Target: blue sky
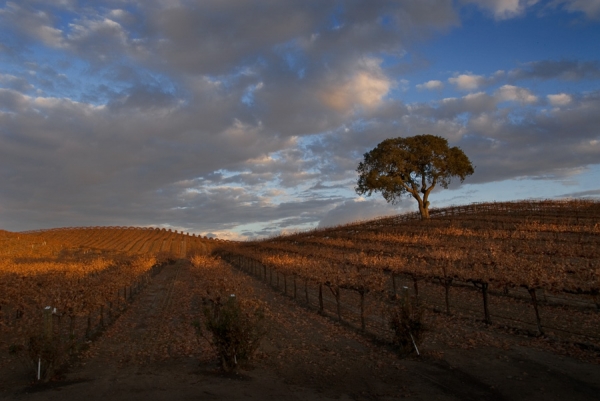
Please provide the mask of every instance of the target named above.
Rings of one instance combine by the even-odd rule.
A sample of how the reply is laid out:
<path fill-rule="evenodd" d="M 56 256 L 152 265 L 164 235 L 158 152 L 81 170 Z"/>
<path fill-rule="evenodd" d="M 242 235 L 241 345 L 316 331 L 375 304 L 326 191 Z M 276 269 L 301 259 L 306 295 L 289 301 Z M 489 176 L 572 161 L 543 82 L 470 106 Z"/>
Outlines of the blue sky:
<path fill-rule="evenodd" d="M 0 229 L 15 231 L 62 226 L 116 225 L 159 226 L 233 239 L 250 238 L 416 210 L 416 203 L 410 198 L 392 207 L 377 194 L 365 199 L 355 194 L 356 168 L 363 154 L 386 138 L 424 134 L 438 135 L 464 150 L 476 167 L 472 177 L 431 194 L 432 206 L 534 198 L 599 197 L 600 188 L 600 0 L 330 0 L 186 0 L 174 1 L 100 0 L 92 3 L 78 0 L 0 1 Z"/>

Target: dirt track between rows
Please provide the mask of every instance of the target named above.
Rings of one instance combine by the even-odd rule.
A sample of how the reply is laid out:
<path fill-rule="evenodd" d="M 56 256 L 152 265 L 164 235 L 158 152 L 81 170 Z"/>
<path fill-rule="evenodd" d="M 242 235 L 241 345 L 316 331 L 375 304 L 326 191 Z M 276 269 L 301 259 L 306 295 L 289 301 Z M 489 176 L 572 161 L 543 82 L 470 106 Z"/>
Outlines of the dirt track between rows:
<path fill-rule="evenodd" d="M 268 316 L 270 332 L 263 342 L 252 368 L 239 375 L 225 375 L 218 373 L 215 357 L 205 341 L 198 342 L 191 322 L 198 313 L 198 301 L 189 295 L 194 284 L 190 273 L 191 265 L 184 260 L 165 267 L 131 305 L 73 365 L 62 381 L 41 386 L 30 386 L 25 379 L 0 392 L 0 398 L 23 400 L 126 400 L 203 399 L 324 400 L 328 399 L 385 400 L 403 399 L 436 400 L 594 400 L 600 396 L 600 370 L 597 365 L 554 354 L 534 346 L 531 340 L 492 332 L 480 326 L 472 326 L 437 315 L 428 316 L 432 333 L 422 345 L 423 356 L 400 360 L 389 348 L 374 344 L 367 338 L 305 308 L 258 281 L 252 281 L 256 297 L 268 303 L 271 312 Z"/>

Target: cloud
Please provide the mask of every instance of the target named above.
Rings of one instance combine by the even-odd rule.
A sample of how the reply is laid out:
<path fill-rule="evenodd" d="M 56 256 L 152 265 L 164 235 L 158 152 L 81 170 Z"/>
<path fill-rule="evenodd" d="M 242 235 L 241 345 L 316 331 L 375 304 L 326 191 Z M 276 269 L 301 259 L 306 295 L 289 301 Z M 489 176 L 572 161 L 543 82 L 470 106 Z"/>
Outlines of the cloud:
<path fill-rule="evenodd" d="M 564 60 L 543 60 L 525 63 L 520 67 L 508 71 L 499 70 L 487 76 L 474 74 L 469 72 L 461 74 L 457 73 L 452 77 L 448 79 L 448 82 L 454 85 L 458 90 L 465 91 L 469 91 L 478 90 L 505 82 L 512 84 L 525 80 L 552 80 L 556 79 L 566 81 L 596 80 L 600 79 L 600 64 L 596 61 Z M 421 89 L 426 86 L 417 87 Z"/>
<path fill-rule="evenodd" d="M 471 115 L 475 115 L 487 112 L 492 112 L 497 108 L 498 99 L 483 92 L 477 92 L 468 94 L 460 98 L 447 98 L 443 99 L 435 111 L 434 116 L 439 119 L 444 119 L 453 118 L 463 113 L 470 113 Z"/>
<path fill-rule="evenodd" d="M 45 11 L 41 11 L 34 12 L 24 7 L 18 5 L 12 2 L 6 2 L 6 7 L 0 10 L 0 20 L 26 36 L 34 39 L 40 41 L 47 46 L 56 48 L 60 48 L 64 46 L 63 39 L 63 33 L 60 29 L 53 27 L 54 22 L 52 14 Z"/>
<path fill-rule="evenodd" d="M 318 42 L 300 43 L 311 71 L 304 76 L 290 79 L 287 68 L 281 68 L 270 45 L 284 38 L 273 35 L 264 36 L 255 44 L 264 57 L 248 63 L 241 53 L 227 55 L 227 46 L 220 46 L 220 55 L 228 59 L 214 65 L 223 75 L 210 75 L 210 65 L 187 63 L 180 59 L 148 60 L 131 50 L 136 41 L 123 13 L 112 13 L 107 18 L 99 14 L 77 15 L 67 29 L 61 31 L 61 48 L 88 61 L 95 79 L 110 85 L 95 84 L 104 94 L 85 93 L 93 102 L 46 95 L 27 96 L 14 89 L 0 90 L 0 110 L 14 112 L 13 117 L 0 113 L 0 125 L 14 134 L 0 138 L 3 164 L 15 167 L 1 170 L 6 185 L 0 194 L 5 210 L 11 210 L 11 216 L 3 219 L 9 227 L 68 225 L 92 224 L 100 219 L 118 224 L 168 224 L 209 232 L 267 221 L 278 221 L 267 227 L 252 227 L 249 232 L 261 235 L 299 224 L 316 224 L 334 202 L 340 203 L 339 196 L 300 195 L 301 201 L 293 201 L 295 188 L 321 178 L 320 169 L 330 177 L 336 176 L 335 155 L 327 166 L 303 159 L 306 155 L 297 148 L 295 135 L 308 135 L 337 128 L 347 112 L 357 109 L 369 113 L 385 105 L 385 97 L 394 84 L 381 69 L 379 60 L 362 55 L 331 32 L 322 32 L 316 37 Z M 388 35 L 387 47 L 381 48 L 381 33 L 371 32 L 368 28 L 361 47 L 368 52 L 402 47 L 390 45 L 398 39 Z M 341 53 L 332 60 L 345 66 L 339 76 L 330 72 L 337 65 L 313 63 L 328 52 Z M 400 11 L 399 17 L 413 11 L 419 13 L 411 21 L 428 21 L 429 17 L 419 5 Z M 319 93 L 328 93 L 339 99 L 331 110 L 321 107 Z M 151 35 L 140 42 L 143 49 L 162 47 Z M 198 44 L 191 35 L 188 45 L 177 42 L 187 53 Z M 362 39 L 358 25 L 348 22 L 353 31 L 344 33 Z M 297 33 L 300 38 L 310 37 L 312 27 Z M 373 29 L 377 28 L 377 16 L 371 13 Z M 252 88 L 252 101 L 243 102 L 248 98 L 248 88 Z M 31 66 L 39 77 L 42 66 Z M 151 19 L 150 31 L 160 31 Z M 174 80 L 173 71 L 186 71 Z M 286 190 L 278 194 L 272 190 L 275 186 Z M 31 208 L 47 212 L 27 214 Z M 243 18 L 242 14 L 234 13 L 228 17 Z M 22 32 L 37 41 L 31 31 Z M 367 15 L 357 12 L 357 19 Z"/>
<path fill-rule="evenodd" d="M 340 83 L 337 79 L 333 82 L 321 92 L 321 96 L 323 104 L 339 112 L 347 112 L 357 107 L 368 110 L 371 110 L 381 105 L 385 97 L 394 85 L 393 81 L 386 77 L 379 65 L 380 60 L 372 59 L 361 62 L 361 65 L 351 77 L 343 78 Z"/>
<path fill-rule="evenodd" d="M 185 72 L 194 73 L 213 74 L 234 68 L 240 64 L 258 57 L 270 58 L 271 49 L 278 48 L 288 68 L 290 61 L 306 62 L 305 73 L 310 73 L 314 65 L 311 61 L 327 59 L 331 68 L 344 65 L 347 61 L 353 62 L 369 53 L 402 53 L 403 47 L 397 36 L 406 37 L 410 34 L 416 38 L 427 35 L 432 30 L 449 27 L 457 22 L 455 11 L 449 2 L 442 0 L 433 0 L 426 3 L 414 1 L 404 2 L 377 1 L 344 3 L 341 21 L 333 25 L 331 16 L 337 13 L 338 3 L 312 0 L 292 0 L 284 3 L 268 2 L 262 4 L 241 2 L 236 0 L 199 2 L 192 7 L 185 7 L 179 4 L 145 8 L 149 22 L 150 38 L 149 45 L 159 53 L 161 62 Z M 284 44 L 292 44 L 292 53 L 281 51 Z M 381 14 L 386 14 L 387 27 L 381 23 Z M 189 52 L 188 48 L 195 48 L 195 52 Z"/>
<path fill-rule="evenodd" d="M 393 206 L 380 199 L 372 199 L 366 200 L 363 198 L 357 198 L 352 200 L 348 200 L 340 203 L 330 210 L 320 219 L 318 227 L 329 227 L 386 216 L 398 214 L 409 210 L 414 211 L 416 202 L 413 205 L 408 199 L 402 200 L 399 205 Z"/>
<path fill-rule="evenodd" d="M 120 49 L 127 47 L 129 40 L 128 34 L 119 23 L 108 18 L 94 18 L 92 19 L 84 18 L 70 24 L 70 30 L 66 37 L 67 42 L 77 53 L 87 53 L 89 57 L 97 58 L 104 62 L 113 55 L 121 55 Z"/>
<path fill-rule="evenodd" d="M 431 80 L 427 82 L 424 82 L 426 83 L 416 85 L 417 89 L 421 90 L 425 89 L 430 90 L 439 90 L 443 89 L 444 85 L 441 81 L 437 80 Z"/>
<path fill-rule="evenodd" d="M 595 92 L 572 102 L 569 108 L 557 108 L 550 112 L 541 111 L 537 112 L 528 111 L 515 116 L 508 112 L 484 113 L 470 120 L 466 126 L 468 133 L 457 144 L 470 156 L 477 167 L 474 175 L 468 178 L 471 183 L 496 181 L 520 177 L 556 179 L 582 171 L 587 166 L 597 164 L 600 159 L 600 135 L 596 127 L 600 122 L 600 93 Z M 565 136 L 565 132 L 572 133 Z"/>
<path fill-rule="evenodd" d="M 567 94 L 563 93 L 559 94 L 555 94 L 547 95 L 548 100 L 552 106 L 564 106 L 570 104 L 573 100 L 571 96 Z"/>
<path fill-rule="evenodd" d="M 538 100 L 537 96 L 533 95 L 529 90 L 511 85 L 504 85 L 496 91 L 495 96 L 501 101 L 514 101 L 519 102 L 523 104 L 528 103 L 534 103 Z"/>
<path fill-rule="evenodd" d="M 596 189 L 594 190 L 581 191 L 575 192 L 567 193 L 557 196 L 557 198 L 595 198 L 600 197 L 600 189 Z"/>
<path fill-rule="evenodd" d="M 201 233 L 235 232 L 235 238 L 249 238 L 318 225 L 335 224 L 397 212 L 378 197 L 355 203 L 356 166 L 363 154 L 388 137 L 427 134 L 439 135 L 464 148 L 478 168 L 468 182 L 487 182 L 524 176 L 550 177 L 582 170 L 597 162 L 599 96 L 591 87 L 585 95 L 561 89 L 544 92 L 534 85 L 516 85 L 522 80 L 591 80 L 599 78 L 597 62 L 569 61 L 539 61 L 487 75 L 461 71 L 447 81 L 425 80 L 416 89 L 440 90 L 449 84 L 468 93 L 438 101 L 411 103 L 406 72 L 424 68 L 423 58 L 411 50 L 433 34 L 458 26 L 456 3 L 447 0 L 371 1 L 345 2 L 314 0 L 267 1 L 211 0 L 196 2 L 150 0 L 141 2 L 99 1 L 83 8 L 78 1 L 25 0 L 0 6 L 0 35 L 7 40 L 0 45 L 4 64 L 0 82 L 0 218 L 4 228 L 15 230 L 74 225 L 163 225 Z M 477 2 L 499 19 L 523 13 L 532 2 Z M 414 211 L 414 203 L 408 198 L 406 206 Z"/>
<path fill-rule="evenodd" d="M 513 18 L 524 14 L 527 9 L 528 8 L 538 3 L 540 0 L 460 0 L 464 4 L 472 4 L 491 13 L 496 20 L 503 20 Z"/>
<path fill-rule="evenodd" d="M 600 0 L 553 0 L 550 4 L 555 7 L 561 6 L 566 10 L 570 12 L 582 12 L 590 19 L 596 20 L 600 19 Z"/>
<path fill-rule="evenodd" d="M 348 165 L 355 169 L 361 154 L 375 147 L 383 139 L 398 136 L 408 136 L 428 133 L 448 138 L 452 145 L 461 147 L 476 167 L 475 174 L 466 180 L 465 185 L 523 178 L 557 179 L 580 172 L 600 160 L 600 134 L 597 129 L 600 124 L 600 93 L 596 92 L 580 97 L 573 97 L 569 107 L 549 110 L 538 109 L 539 97 L 524 88 L 507 87 L 491 96 L 483 93 L 470 94 L 460 98 L 449 98 L 441 101 L 436 105 L 423 103 L 411 105 L 401 113 L 396 109 L 396 120 L 377 120 L 341 135 L 330 134 L 322 137 L 314 151 L 332 159 L 331 151 L 336 156 L 339 164 Z M 500 101 L 508 101 L 499 108 Z"/>
<path fill-rule="evenodd" d="M 587 79 L 600 79 L 600 64 L 596 61 L 560 60 L 542 60 L 540 61 L 526 63 L 524 67 L 511 70 L 508 74 L 509 79 L 513 81 L 527 79 L 540 79 L 545 80 L 554 79 L 558 79 L 570 81 L 575 81 Z"/>
<path fill-rule="evenodd" d="M 35 87 L 29 83 L 25 78 L 15 76 L 11 74 L 0 74 L 0 85 L 4 86 L 5 88 L 14 89 L 19 92 L 27 92 Z"/>
<path fill-rule="evenodd" d="M 475 90 L 485 85 L 487 81 L 485 77 L 480 75 L 466 74 L 461 74 L 454 77 L 449 78 L 448 82 L 456 86 L 458 90 L 467 91 Z"/>

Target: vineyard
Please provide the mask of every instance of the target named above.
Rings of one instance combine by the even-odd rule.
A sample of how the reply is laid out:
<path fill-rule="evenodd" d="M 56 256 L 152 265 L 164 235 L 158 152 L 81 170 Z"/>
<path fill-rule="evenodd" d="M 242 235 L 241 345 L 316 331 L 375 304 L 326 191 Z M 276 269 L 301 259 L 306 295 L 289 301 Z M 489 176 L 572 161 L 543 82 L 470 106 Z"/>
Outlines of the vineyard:
<path fill-rule="evenodd" d="M 74 249 L 88 251 L 124 252 L 128 254 L 169 254 L 178 257 L 182 257 L 199 250 L 205 250 L 207 244 L 222 242 L 222 240 L 196 236 L 197 235 L 157 228 L 129 227 L 77 227 L 73 228 L 63 228 L 29 231 L 21 233 L 5 233 L 4 242 L 0 256 L 25 255 L 28 250 L 32 255 L 49 254 L 56 255 L 63 249 Z"/>
<path fill-rule="evenodd" d="M 597 365 L 600 360 L 600 203 L 585 201 L 536 201 L 479 204 L 430 210 L 431 219 L 423 222 L 417 214 L 407 214 L 246 242 L 221 241 L 164 229 L 123 227 L 64 228 L 14 233 L 0 230 L 0 397 L 11 394 L 20 399 L 14 383 L 26 386 L 61 376 L 88 381 L 64 399 L 78 399 L 96 390 L 98 400 L 113 397 L 107 388 L 122 385 L 124 399 L 137 390 L 143 366 L 151 366 L 148 385 L 169 376 L 167 387 L 184 398 L 197 397 L 199 384 L 206 389 L 202 368 L 212 378 L 218 354 L 214 335 L 201 325 L 212 318 L 218 324 L 224 308 L 239 305 L 251 317 L 259 317 L 267 339 L 251 346 L 258 354 L 253 381 L 214 381 L 207 394 L 223 394 L 224 399 L 245 398 L 249 387 L 260 396 L 275 381 L 278 387 L 271 399 L 280 399 L 291 392 L 289 383 L 309 387 L 307 399 L 315 399 L 313 390 L 329 389 L 336 400 L 354 390 L 353 399 L 376 399 L 382 390 L 393 400 L 410 393 L 405 383 L 413 383 L 417 393 L 434 398 L 449 394 L 456 399 L 522 399 L 545 399 L 550 394 L 570 394 L 576 389 L 583 389 L 575 399 L 593 399 L 598 389 Z M 409 351 L 420 356 L 398 358 L 398 311 L 407 304 L 421 314 L 426 331 L 423 338 L 410 331 Z M 553 390 L 529 392 L 530 384 L 505 381 L 524 370 L 524 362 L 535 383 Z M 238 351 L 227 354 L 230 367 L 237 364 Z M 526 354 L 533 349 L 549 351 L 542 358 Z M 478 357 L 490 365 L 471 365 Z M 57 373 L 64 366 L 73 376 Z M 564 363 L 557 356 L 577 358 Z M 235 392 L 228 398 L 223 389 Z M 51 393 L 40 393 L 36 401 Z M 563 370 L 552 370 L 557 363 Z"/>
<path fill-rule="evenodd" d="M 545 202 L 528 202 L 478 204 L 434 210 L 429 221 L 420 221 L 418 215 L 412 214 L 271 238 L 263 241 L 233 244 L 224 247 L 223 256 L 235 265 L 251 273 L 304 304 L 388 342 L 391 336 L 386 315 L 397 298 L 409 296 L 418 304 L 430 310 L 496 325 L 503 328 L 532 335 L 547 335 L 559 341 L 567 341 L 588 349 L 600 350 L 600 204 L 596 202 L 575 201 Z"/>
<path fill-rule="evenodd" d="M 11 355 L 2 354 L 0 361 L 10 365 L 18 358 L 35 359 L 35 355 L 41 355 L 38 376 L 49 375 L 54 367 L 62 363 L 60 359 L 74 352 L 109 326 L 128 306 L 131 301 L 164 265 L 188 256 L 207 252 L 215 241 L 169 230 L 111 227 L 94 227 L 90 228 L 68 228 L 19 233 L 0 231 L 0 348 L 11 350 Z"/>

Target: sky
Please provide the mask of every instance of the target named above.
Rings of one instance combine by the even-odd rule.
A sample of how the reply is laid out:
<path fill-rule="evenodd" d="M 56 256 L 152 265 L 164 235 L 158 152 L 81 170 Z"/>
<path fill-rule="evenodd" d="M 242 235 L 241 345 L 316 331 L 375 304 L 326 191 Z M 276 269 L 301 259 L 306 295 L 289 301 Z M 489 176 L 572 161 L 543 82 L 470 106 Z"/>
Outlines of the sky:
<path fill-rule="evenodd" d="M 418 210 L 411 197 L 391 206 L 377 193 L 369 197 L 356 195 L 357 166 L 365 153 L 387 138 L 429 134 L 441 136 L 464 151 L 475 167 L 475 174 L 430 194 L 431 207 L 523 199 L 598 198 L 600 194 L 600 0 L 93 0 L 0 0 L 0 229 L 15 231 L 74 226 L 156 226 L 234 240 L 244 240 Z"/>

